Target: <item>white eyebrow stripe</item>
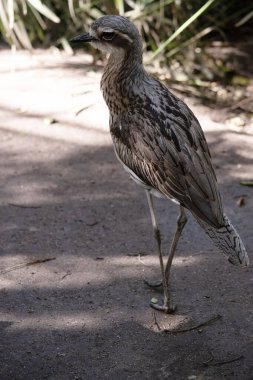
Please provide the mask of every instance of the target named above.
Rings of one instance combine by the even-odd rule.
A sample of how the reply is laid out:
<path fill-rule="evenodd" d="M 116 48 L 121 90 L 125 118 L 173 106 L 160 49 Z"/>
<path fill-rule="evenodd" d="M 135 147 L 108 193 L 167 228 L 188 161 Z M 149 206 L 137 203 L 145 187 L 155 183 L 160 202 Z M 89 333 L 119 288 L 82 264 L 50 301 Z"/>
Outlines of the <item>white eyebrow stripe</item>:
<path fill-rule="evenodd" d="M 100 35 L 104 32 L 113 33 L 115 32 L 115 30 L 109 27 L 100 27 L 102 26 L 98 27 L 97 32 L 98 35 Z"/>
<path fill-rule="evenodd" d="M 117 30 L 117 34 L 121 36 L 123 38 L 127 40 L 131 43 L 133 43 L 133 40 L 126 34 L 122 33 L 118 31 Z"/>
<path fill-rule="evenodd" d="M 110 33 L 114 33 L 115 31 L 115 30 L 109 27 L 103 27 L 105 28 L 99 27 L 101 28 L 98 28 L 99 33 L 107 32 Z"/>

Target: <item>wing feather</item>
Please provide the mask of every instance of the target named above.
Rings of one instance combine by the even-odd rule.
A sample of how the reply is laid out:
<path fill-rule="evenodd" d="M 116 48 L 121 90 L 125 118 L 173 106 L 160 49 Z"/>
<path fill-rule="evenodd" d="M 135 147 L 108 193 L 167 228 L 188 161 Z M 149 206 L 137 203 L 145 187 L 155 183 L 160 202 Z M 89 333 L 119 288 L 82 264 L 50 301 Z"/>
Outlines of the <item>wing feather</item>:
<path fill-rule="evenodd" d="M 161 87 L 164 92 L 162 96 L 163 102 L 159 107 L 149 98 L 143 102 L 143 107 L 135 106 L 111 121 L 111 132 L 117 154 L 122 162 L 127 166 L 146 184 L 169 198 L 174 198 L 180 203 L 202 219 L 215 227 L 219 227 L 223 221 L 223 211 L 220 196 L 208 146 L 199 122 L 186 104 L 174 96 L 166 89 Z M 168 103 L 174 101 L 172 106 L 165 105 L 164 99 L 167 95 Z"/>

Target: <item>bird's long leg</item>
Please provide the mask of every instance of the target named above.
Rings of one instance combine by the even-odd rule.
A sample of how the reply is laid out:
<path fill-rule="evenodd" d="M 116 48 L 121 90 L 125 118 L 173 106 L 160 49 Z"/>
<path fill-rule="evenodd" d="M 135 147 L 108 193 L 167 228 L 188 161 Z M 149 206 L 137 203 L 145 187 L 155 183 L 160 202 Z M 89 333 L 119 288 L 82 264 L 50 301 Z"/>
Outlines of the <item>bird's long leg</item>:
<path fill-rule="evenodd" d="M 168 256 L 165 268 L 165 274 L 167 282 L 168 284 L 169 280 L 171 266 L 177 246 L 184 227 L 187 222 L 187 218 L 184 207 L 180 205 L 180 213 L 177 220 L 177 227 L 173 237 Z M 163 284 L 162 281 L 157 280 L 157 281 L 152 282 L 145 280 L 145 283 L 151 287 L 154 288 L 161 286 Z"/>
<path fill-rule="evenodd" d="M 156 241 L 157 241 L 158 251 L 159 258 L 162 275 L 162 279 L 163 291 L 164 300 L 163 305 L 159 305 L 157 304 L 151 303 L 151 306 L 156 309 L 159 310 L 169 313 L 174 311 L 174 309 L 170 307 L 170 301 L 168 287 L 168 281 L 167 281 L 165 269 L 162 255 L 161 244 L 161 236 L 156 219 L 154 208 L 152 195 L 151 195 L 149 191 L 146 191 L 151 217 L 152 224 Z"/>
<path fill-rule="evenodd" d="M 169 279 L 171 266 L 176 249 L 181 235 L 184 227 L 187 222 L 187 218 L 184 207 L 180 205 L 180 212 L 179 216 L 177 220 L 177 227 L 171 244 L 169 253 L 165 269 L 165 275 L 167 283 L 169 282 Z"/>

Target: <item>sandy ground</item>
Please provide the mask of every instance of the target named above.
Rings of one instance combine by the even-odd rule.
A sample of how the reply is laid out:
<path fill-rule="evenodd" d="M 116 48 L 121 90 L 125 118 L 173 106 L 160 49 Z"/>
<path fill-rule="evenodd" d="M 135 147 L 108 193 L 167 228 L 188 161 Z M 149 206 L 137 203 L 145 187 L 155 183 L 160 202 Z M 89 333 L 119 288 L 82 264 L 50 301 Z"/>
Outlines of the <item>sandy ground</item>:
<path fill-rule="evenodd" d="M 0 176 L 1 180 L 0 197 L 0 254 L 0 380 L 64 380 L 187 379 L 191 380 L 218 379 L 253 380 L 253 273 L 252 266 L 245 269 L 234 267 L 219 253 L 191 217 L 182 236 L 172 270 L 171 285 L 172 296 L 178 308 L 174 316 L 152 311 L 148 304 L 152 297 L 161 298 L 161 291 L 149 289 L 144 283 L 144 278 L 158 278 L 160 272 L 145 195 L 128 177 L 115 159 L 108 128 L 108 114 L 99 90 L 101 68 L 93 67 L 91 57 L 83 55 L 71 57 L 54 52 L 18 53 L 15 57 L 3 49 L 0 53 Z M 253 134 L 238 133 L 227 123 L 220 123 L 222 111 L 205 107 L 188 100 L 203 125 L 212 152 L 226 210 L 244 240 L 252 262 L 253 244 L 253 188 L 240 186 L 240 180 L 253 180 Z M 166 252 L 174 229 L 178 211 L 177 206 L 168 201 L 156 201 Z M 185 329 L 196 326 L 191 330 L 179 333 L 165 333 L 162 329 Z M 245 206 L 238 207 L 237 199 L 244 196 Z M 196 327 L 216 316 L 220 316 L 210 324 Z M 75 115 L 80 108 L 85 108 L 81 114 Z"/>

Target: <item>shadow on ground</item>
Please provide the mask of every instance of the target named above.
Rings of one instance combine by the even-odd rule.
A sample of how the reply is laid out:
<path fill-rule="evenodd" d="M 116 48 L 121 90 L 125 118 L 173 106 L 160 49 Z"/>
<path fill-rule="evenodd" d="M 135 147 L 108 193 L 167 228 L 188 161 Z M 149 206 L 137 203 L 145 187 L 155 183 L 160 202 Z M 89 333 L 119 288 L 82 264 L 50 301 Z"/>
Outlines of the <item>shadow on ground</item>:
<path fill-rule="evenodd" d="M 174 262 L 171 279 L 171 295 L 178 308 L 175 315 L 164 315 L 153 311 L 148 304 L 152 297 L 162 299 L 161 291 L 148 288 L 144 283 L 144 278 L 159 278 L 160 272 L 145 195 L 128 177 L 116 161 L 106 125 L 108 117 L 101 102 L 94 106 L 99 88 L 99 77 L 89 58 L 60 56 L 47 52 L 31 55 L 20 51 L 15 62 L 8 52 L 1 51 L 0 70 L 1 87 L 0 102 L 0 176 L 1 180 L 0 197 L 0 379 L 7 380 L 120 380 L 134 379 L 157 380 L 176 379 L 203 380 L 207 379 L 252 380 L 253 366 L 253 344 L 252 267 L 242 269 L 233 267 L 216 250 L 191 217 L 185 229 Z M 252 180 L 252 137 L 219 128 L 215 123 L 207 134 L 220 183 L 226 211 L 242 236 L 251 258 L 253 245 L 252 226 L 252 188 L 240 186 L 240 180 Z M 168 250 L 178 212 L 177 205 L 158 199 L 156 203 L 163 235 L 164 251 Z M 217 321 L 182 333 L 166 334 L 163 329 L 180 329 L 198 325 L 217 315 L 222 316 Z M 210 124 L 210 119 L 199 108 L 202 125 Z M 74 113 L 83 106 L 87 109 L 76 118 Z M 245 205 L 239 208 L 236 203 L 239 197 L 244 199 Z"/>
<path fill-rule="evenodd" d="M 145 196 L 127 177 L 116 160 L 111 146 L 87 147 L 10 131 L 3 129 L 1 133 L 3 149 L 0 154 L 2 183 L 0 192 L 1 202 L 1 278 L 0 301 L 1 307 L 0 342 L 1 380 L 48 379 L 56 380 L 79 379 L 252 379 L 253 366 L 252 295 L 252 270 L 234 268 L 217 252 L 194 221 L 190 220 L 180 243 L 172 274 L 172 295 L 179 307 L 175 316 L 166 316 L 153 312 L 148 305 L 151 297 L 161 298 L 161 293 L 147 288 L 142 279 L 159 276 L 158 261 L 156 257 Z M 253 161 L 233 146 L 224 150 L 226 134 L 210 132 L 211 150 L 217 153 L 215 161 L 227 211 L 240 232 L 251 255 L 253 243 L 251 223 L 252 217 L 252 189 L 240 187 L 236 171 L 247 171 Z M 166 248 L 173 230 L 178 210 L 171 202 L 157 201 Z M 166 334 L 158 329 L 184 327 L 202 322 L 217 314 L 221 315 L 222 319 L 205 327 L 179 334 Z M 242 195 L 246 198 L 246 207 L 237 208 L 234 197 Z M 44 263 L 18 267 L 19 265 L 47 258 L 54 259 Z"/>

